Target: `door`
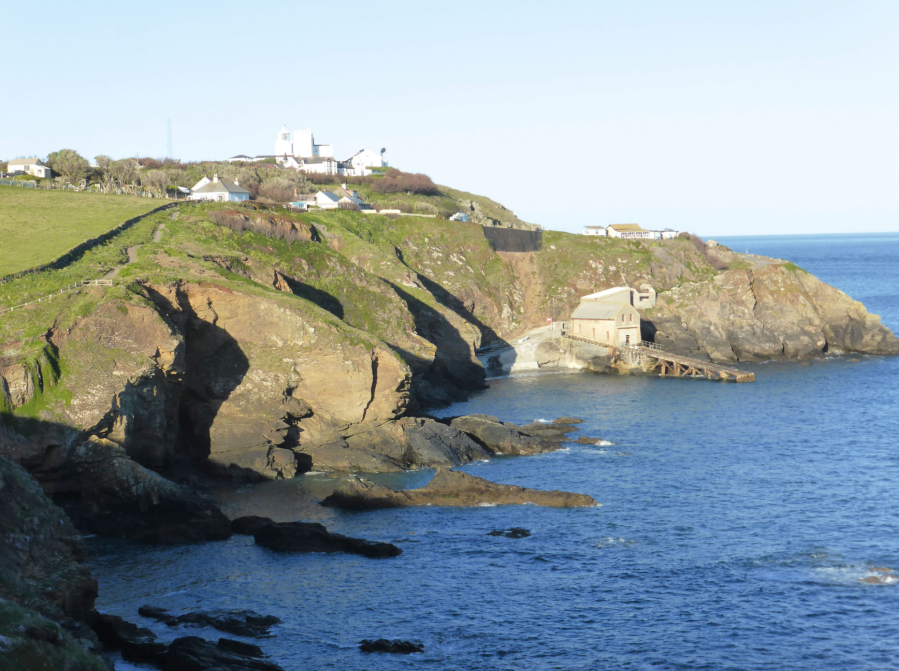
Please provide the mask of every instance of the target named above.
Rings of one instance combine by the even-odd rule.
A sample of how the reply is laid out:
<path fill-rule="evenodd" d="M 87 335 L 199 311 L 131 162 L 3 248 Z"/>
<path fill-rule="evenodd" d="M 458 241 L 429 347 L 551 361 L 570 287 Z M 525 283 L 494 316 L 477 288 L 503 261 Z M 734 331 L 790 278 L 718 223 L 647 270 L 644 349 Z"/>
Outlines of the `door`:
<path fill-rule="evenodd" d="M 626 335 L 625 338 L 625 346 L 629 346 L 630 344 L 630 335 Z"/>

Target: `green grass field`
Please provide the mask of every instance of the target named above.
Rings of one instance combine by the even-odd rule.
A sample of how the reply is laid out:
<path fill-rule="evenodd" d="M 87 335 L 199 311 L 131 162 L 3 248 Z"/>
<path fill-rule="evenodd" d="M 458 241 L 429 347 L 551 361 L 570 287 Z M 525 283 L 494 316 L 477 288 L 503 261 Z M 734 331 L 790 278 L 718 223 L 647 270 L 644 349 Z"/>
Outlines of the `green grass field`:
<path fill-rule="evenodd" d="M 25 270 L 50 261 L 83 242 L 107 231 L 131 218 L 145 213 L 162 204 L 160 200 L 121 196 L 26 189 L 0 185 L 0 276 Z"/>

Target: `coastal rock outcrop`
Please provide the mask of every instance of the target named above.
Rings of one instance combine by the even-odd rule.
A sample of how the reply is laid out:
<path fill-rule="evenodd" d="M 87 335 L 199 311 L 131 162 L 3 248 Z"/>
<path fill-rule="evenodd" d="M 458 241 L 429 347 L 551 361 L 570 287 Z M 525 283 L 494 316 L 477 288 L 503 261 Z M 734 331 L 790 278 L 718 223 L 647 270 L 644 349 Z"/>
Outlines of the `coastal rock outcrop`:
<path fill-rule="evenodd" d="M 647 312 L 648 327 L 654 340 L 670 351 L 695 356 L 696 352 L 703 352 L 716 362 L 748 361 L 783 357 L 792 358 L 828 352 L 858 352 L 872 354 L 899 354 L 899 340 L 858 302 L 791 263 L 763 259 L 753 268 L 737 268 L 724 271 L 709 282 L 690 282 L 663 293 L 654 309 Z"/>
<path fill-rule="evenodd" d="M 221 639 L 216 643 L 197 637 L 189 636 L 175 639 L 169 646 L 164 658 L 163 668 L 167 671 L 201 671 L 217 669 L 233 671 L 284 671 L 282 667 L 261 657 L 261 653 L 256 647 L 227 639 Z"/>
<path fill-rule="evenodd" d="M 138 612 L 141 616 L 157 620 L 171 627 L 183 625 L 198 627 L 210 627 L 234 635 L 257 638 L 269 636 L 271 627 L 281 622 L 278 617 L 261 615 L 251 610 L 225 610 L 197 611 L 175 615 L 171 614 L 167 609 L 145 605 L 139 608 Z"/>
<path fill-rule="evenodd" d="M 311 552 L 332 553 L 341 552 L 360 555 L 371 558 L 380 558 L 393 557 L 402 553 L 401 549 L 389 543 L 367 541 L 329 532 L 322 524 L 297 522 L 277 523 L 265 518 L 253 516 L 234 520 L 234 528 L 239 532 L 253 535 L 256 543 L 273 550 L 291 552 Z"/>
<path fill-rule="evenodd" d="M 0 627 L 4 636 L 0 666 L 16 671 L 29 671 L 36 668 L 105 671 L 109 668 L 99 656 L 95 637 L 88 624 L 97 594 L 97 584 L 86 564 L 82 537 L 63 512 L 45 496 L 37 482 L 20 465 L 0 456 L 0 595 Z"/>
<path fill-rule="evenodd" d="M 361 651 L 370 653 L 377 652 L 381 653 L 408 654 L 424 652 L 424 647 L 422 644 L 400 639 L 374 639 L 365 639 L 358 643 Z"/>
<path fill-rule="evenodd" d="M 439 469 L 429 484 L 419 489 L 396 491 L 355 476 L 343 478 L 333 493 L 322 501 L 323 506 L 354 510 L 434 505 L 455 507 L 514 504 L 532 504 L 551 507 L 594 507 L 599 505 L 591 496 L 560 491 L 547 491 L 523 488 L 518 486 L 498 484 L 463 472 Z"/>
<path fill-rule="evenodd" d="M 559 425 L 535 423 L 525 427 L 503 422 L 493 416 L 475 414 L 452 419 L 450 423 L 451 427 L 467 434 L 492 453 L 504 455 L 533 455 L 561 449 L 561 441 L 565 440 L 565 433 L 575 430 Z"/>
<path fill-rule="evenodd" d="M 86 531 L 103 535 L 125 537 L 145 542 L 167 544 L 199 540 L 215 540 L 228 538 L 231 534 L 229 520 L 215 505 L 183 486 L 172 482 L 132 460 L 122 447 L 106 439 L 92 437 L 82 443 L 71 446 L 50 449 L 42 465 L 35 472 L 49 495 L 68 497 L 67 508 L 80 527 Z"/>

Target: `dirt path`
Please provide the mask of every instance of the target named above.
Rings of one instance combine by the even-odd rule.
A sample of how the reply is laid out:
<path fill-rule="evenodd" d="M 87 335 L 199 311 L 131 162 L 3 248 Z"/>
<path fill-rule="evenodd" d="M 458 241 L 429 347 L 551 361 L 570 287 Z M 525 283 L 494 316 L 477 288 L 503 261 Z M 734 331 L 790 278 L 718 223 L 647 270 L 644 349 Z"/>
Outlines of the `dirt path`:
<path fill-rule="evenodd" d="M 735 253 L 735 256 L 754 265 L 750 270 L 756 270 L 774 264 L 783 264 L 784 261 L 777 259 L 768 258 L 746 253 Z"/>
<path fill-rule="evenodd" d="M 128 259 L 127 263 L 116 267 L 103 277 L 103 279 L 112 279 L 118 276 L 119 272 L 127 265 L 137 262 L 137 250 L 144 245 L 136 245 L 126 249 Z M 154 243 L 159 243 L 163 232 L 165 228 L 165 224 L 161 224 L 154 233 L 153 239 Z"/>
<path fill-rule="evenodd" d="M 522 327 L 516 331 L 516 336 L 526 332 L 536 327 L 544 326 L 549 315 L 548 310 L 544 307 L 545 295 L 543 284 L 534 252 L 496 252 L 499 257 L 510 266 L 523 294 L 523 304 Z"/>

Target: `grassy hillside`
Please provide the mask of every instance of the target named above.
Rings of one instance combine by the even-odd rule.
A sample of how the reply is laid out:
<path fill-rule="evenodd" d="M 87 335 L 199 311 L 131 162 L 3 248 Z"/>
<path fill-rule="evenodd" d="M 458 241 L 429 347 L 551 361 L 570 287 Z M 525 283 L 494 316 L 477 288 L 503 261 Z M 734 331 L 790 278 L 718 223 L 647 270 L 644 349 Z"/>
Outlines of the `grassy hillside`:
<path fill-rule="evenodd" d="M 132 197 L 58 191 L 47 191 L 0 186 L 0 276 L 21 271 L 51 261 L 86 240 L 97 236 L 131 218 L 146 213 L 161 204 L 156 200 Z"/>

